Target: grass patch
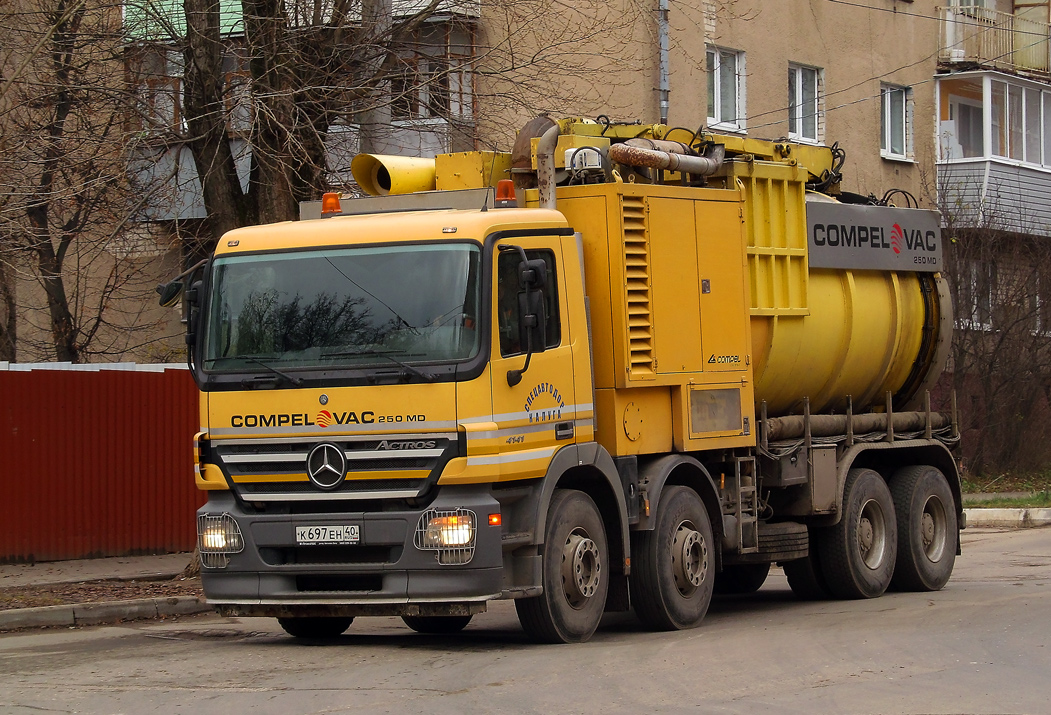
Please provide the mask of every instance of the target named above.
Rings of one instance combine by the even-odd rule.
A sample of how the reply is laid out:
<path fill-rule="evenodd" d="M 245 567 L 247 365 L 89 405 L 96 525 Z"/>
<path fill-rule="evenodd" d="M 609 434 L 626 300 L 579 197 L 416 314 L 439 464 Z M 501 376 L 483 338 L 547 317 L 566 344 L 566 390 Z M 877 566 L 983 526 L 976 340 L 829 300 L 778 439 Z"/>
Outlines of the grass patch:
<path fill-rule="evenodd" d="M 1006 473 L 998 475 L 987 475 L 968 473 L 962 474 L 962 490 L 964 494 L 979 493 L 1002 493 L 1011 492 L 1044 493 L 1051 492 L 1051 470 L 1042 472 L 1030 473 Z"/>
<path fill-rule="evenodd" d="M 1024 497 L 1001 497 L 988 499 L 974 500 L 967 499 L 965 494 L 964 503 L 964 508 L 1051 508 L 1051 491 L 1045 490 L 1041 492 L 1036 492 Z"/>

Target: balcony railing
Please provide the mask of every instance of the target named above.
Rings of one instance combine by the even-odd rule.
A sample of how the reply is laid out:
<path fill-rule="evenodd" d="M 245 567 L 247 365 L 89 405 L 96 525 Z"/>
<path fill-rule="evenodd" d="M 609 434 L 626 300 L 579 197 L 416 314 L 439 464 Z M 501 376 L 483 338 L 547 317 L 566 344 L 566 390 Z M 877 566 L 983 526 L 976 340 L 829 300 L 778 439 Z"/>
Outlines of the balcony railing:
<path fill-rule="evenodd" d="M 1051 60 L 1049 56 L 1051 25 L 983 7 L 972 6 L 938 7 L 941 19 L 941 38 L 940 61 L 951 63 L 975 63 L 985 67 L 1025 72 L 1051 73 Z"/>

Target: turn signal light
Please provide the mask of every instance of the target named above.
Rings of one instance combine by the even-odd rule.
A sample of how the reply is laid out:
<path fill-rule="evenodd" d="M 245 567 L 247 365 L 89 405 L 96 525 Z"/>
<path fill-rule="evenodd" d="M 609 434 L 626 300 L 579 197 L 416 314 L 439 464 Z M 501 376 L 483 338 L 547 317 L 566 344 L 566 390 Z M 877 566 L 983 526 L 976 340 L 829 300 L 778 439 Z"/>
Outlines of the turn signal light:
<path fill-rule="evenodd" d="M 502 518 L 500 513 L 496 513 L 488 515 L 488 522 L 490 526 L 498 526 L 502 524 Z"/>
<path fill-rule="evenodd" d="M 336 192 L 328 192 L 323 194 L 321 212 L 322 215 L 338 213 L 342 213 L 340 202 L 341 194 Z"/>

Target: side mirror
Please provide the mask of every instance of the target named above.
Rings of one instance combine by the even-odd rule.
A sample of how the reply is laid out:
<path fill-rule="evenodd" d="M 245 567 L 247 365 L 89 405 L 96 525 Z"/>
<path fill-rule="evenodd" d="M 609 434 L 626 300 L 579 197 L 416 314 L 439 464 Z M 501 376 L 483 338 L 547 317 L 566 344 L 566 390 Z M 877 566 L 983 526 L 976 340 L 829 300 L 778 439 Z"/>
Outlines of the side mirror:
<path fill-rule="evenodd" d="M 155 288 L 159 296 L 159 304 L 163 307 L 171 307 L 175 305 L 183 292 L 184 286 L 182 282 L 178 280 L 174 280 L 167 283 L 161 283 Z"/>
<path fill-rule="evenodd" d="M 185 292 L 185 298 L 187 303 L 192 306 L 197 306 L 198 302 L 199 302 L 200 292 L 203 287 L 203 280 L 195 280 Z"/>
<path fill-rule="evenodd" d="M 543 291 L 538 289 L 529 289 L 518 294 L 519 332 L 520 343 L 526 347 L 526 361 L 521 369 L 507 371 L 507 381 L 509 386 L 513 387 L 521 382 L 523 374 L 528 369 L 533 352 L 543 352 L 546 348 L 547 321 Z"/>
<path fill-rule="evenodd" d="M 156 288 L 159 298 L 160 305 L 164 307 L 169 307 L 173 306 L 183 292 L 184 288 L 183 279 L 193 274 L 204 266 L 205 266 L 209 259 L 203 259 L 188 269 L 180 273 L 168 282 L 159 284 Z M 190 286 L 195 289 L 201 285 L 201 281 L 197 281 Z M 186 298 L 190 299 L 189 294 Z"/>
<path fill-rule="evenodd" d="M 519 334 L 520 344 L 527 347 L 527 352 L 544 352 L 546 345 L 546 339 L 547 325 L 544 293 L 538 289 L 518 294 L 519 324 Z"/>
<path fill-rule="evenodd" d="M 187 324 L 187 329 L 185 337 L 187 345 L 194 345 L 196 341 L 196 336 L 198 324 L 199 309 L 198 304 L 200 296 L 200 292 L 203 288 L 203 281 L 195 280 L 185 292 L 185 301 L 188 307 Z"/>
<path fill-rule="evenodd" d="M 521 288 L 526 291 L 529 291 L 542 288 L 546 285 L 547 269 L 547 263 L 542 259 L 532 259 L 523 261 L 519 263 L 519 283 Z"/>

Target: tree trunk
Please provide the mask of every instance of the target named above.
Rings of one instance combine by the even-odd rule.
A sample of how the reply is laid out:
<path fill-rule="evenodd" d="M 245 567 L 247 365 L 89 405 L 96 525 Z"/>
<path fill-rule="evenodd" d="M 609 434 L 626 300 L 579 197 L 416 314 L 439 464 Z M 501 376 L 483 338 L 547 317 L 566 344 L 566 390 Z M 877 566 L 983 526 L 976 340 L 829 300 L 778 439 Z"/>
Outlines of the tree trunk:
<path fill-rule="evenodd" d="M 195 578 L 200 576 L 201 568 L 201 560 L 199 548 L 200 547 L 196 546 L 192 555 L 191 560 L 179 575 L 179 578 Z"/>
<path fill-rule="evenodd" d="M 16 358 L 15 346 L 16 342 L 17 317 L 15 299 L 15 289 L 6 266 L 0 263 L 0 361 L 14 362 Z"/>
<path fill-rule="evenodd" d="M 222 63 L 224 45 L 220 35 L 218 0 L 184 0 L 187 29 L 187 47 L 185 51 L 185 114 L 190 135 L 189 143 L 202 187 L 205 207 L 215 239 L 228 231 L 244 225 L 254 218 L 247 214 L 247 201 L 243 195 L 227 133 L 227 119 L 223 91 L 225 78 Z"/>

